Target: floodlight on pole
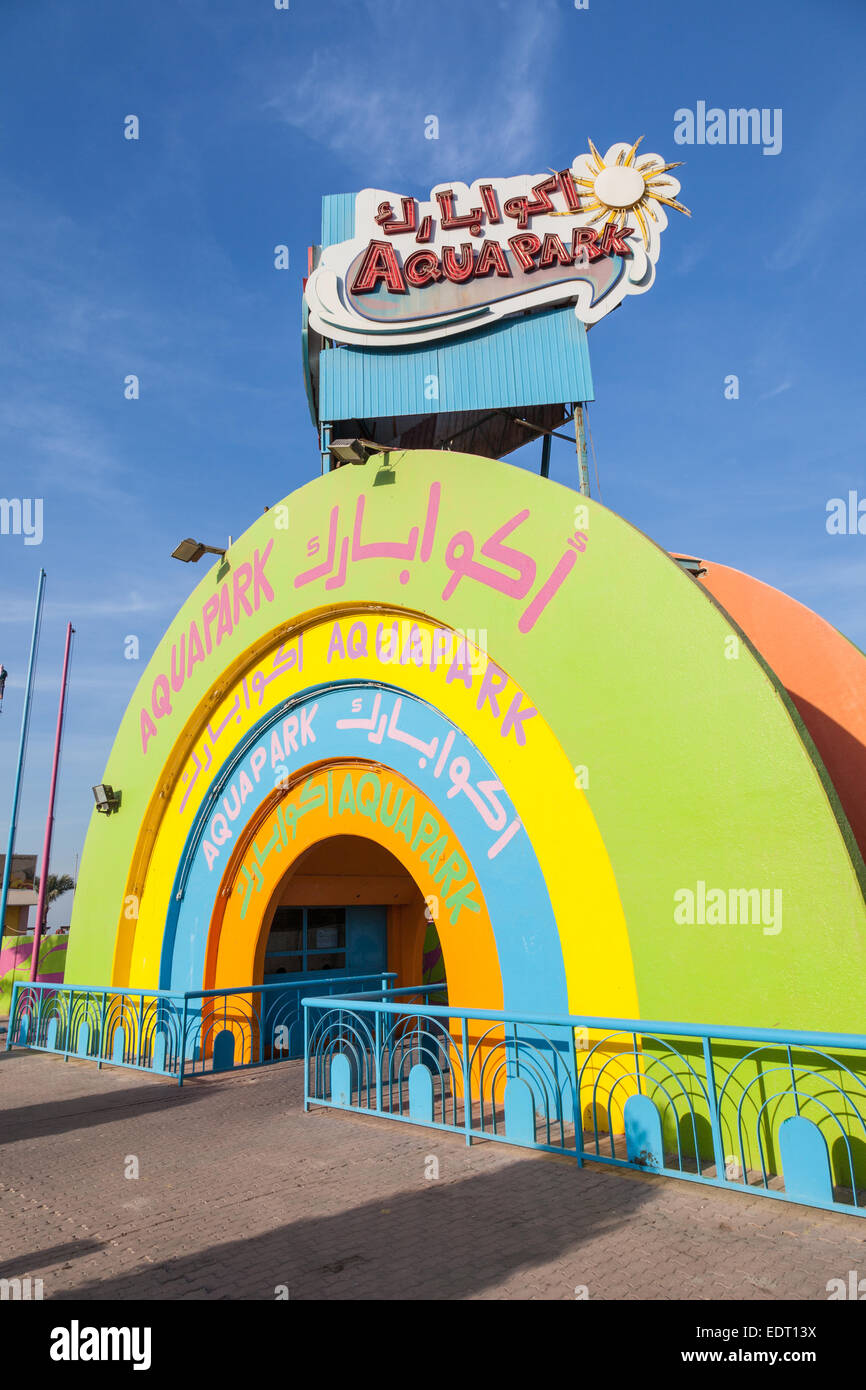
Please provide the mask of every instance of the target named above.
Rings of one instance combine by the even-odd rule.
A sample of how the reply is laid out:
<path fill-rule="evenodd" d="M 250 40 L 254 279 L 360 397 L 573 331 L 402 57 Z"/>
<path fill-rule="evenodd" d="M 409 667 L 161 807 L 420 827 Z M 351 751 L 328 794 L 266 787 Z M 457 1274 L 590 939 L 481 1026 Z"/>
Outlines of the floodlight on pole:
<path fill-rule="evenodd" d="M 338 464 L 365 464 L 369 456 L 369 450 L 357 439 L 340 439 L 332 442 L 329 446 L 329 452 Z"/>
<path fill-rule="evenodd" d="M 118 810 L 121 803 L 121 793 L 108 784 L 99 784 L 91 788 L 95 801 L 95 808 L 98 813 L 109 815 Z"/>
<path fill-rule="evenodd" d="M 172 553 L 172 557 L 185 563 L 197 562 L 206 554 L 214 554 L 225 560 L 226 549 L 222 547 L 212 547 L 191 538 L 186 538 L 180 542 Z"/>
<path fill-rule="evenodd" d="M 340 438 L 328 444 L 328 451 L 335 462 L 335 466 L 346 464 L 364 465 L 373 454 L 390 452 L 389 447 L 363 438 Z"/>

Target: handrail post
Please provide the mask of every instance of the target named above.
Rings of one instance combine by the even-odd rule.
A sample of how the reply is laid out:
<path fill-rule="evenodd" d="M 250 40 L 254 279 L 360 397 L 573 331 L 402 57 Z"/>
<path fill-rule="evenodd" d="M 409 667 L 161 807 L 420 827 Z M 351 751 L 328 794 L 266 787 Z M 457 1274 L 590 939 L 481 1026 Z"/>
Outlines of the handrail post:
<path fill-rule="evenodd" d="M 704 1037 L 702 1041 L 708 1102 L 710 1106 L 710 1118 L 717 1179 L 727 1179 L 726 1165 L 718 1111 L 718 1099 L 710 1037 Z M 700 1157 L 697 1153 L 696 1158 L 699 1176 L 701 1171 Z"/>
<path fill-rule="evenodd" d="M 12 992 L 10 1007 L 9 1021 L 7 1027 L 7 1035 L 6 1039 L 5 1050 L 10 1050 L 12 1045 L 13 1026 L 16 1016 L 17 997 L 20 989 L 20 981 L 13 981 Z"/>
<path fill-rule="evenodd" d="M 573 1116 L 575 1143 L 575 1153 L 578 1168 L 583 1168 L 584 1162 L 582 1131 L 581 1084 L 581 1066 L 578 1060 L 575 1030 L 572 1026 L 570 1030 L 572 1057 L 574 1063 L 573 1100 Z"/>
<path fill-rule="evenodd" d="M 376 1081 L 376 1112 L 382 1114 L 381 1066 L 382 1059 L 381 1028 L 381 1009 L 377 1006 L 375 1013 L 375 1022 L 374 1061 Z"/>
<path fill-rule="evenodd" d="M 63 1049 L 64 1063 L 68 1060 L 72 1021 L 72 1007 L 74 995 L 74 991 L 70 988 L 66 994 L 66 1011 L 63 1038 Z"/>
<path fill-rule="evenodd" d="M 304 1003 L 302 1006 L 304 1013 L 304 1111 L 308 1112 L 310 1108 L 309 1079 L 310 1073 L 309 1040 L 309 1005 Z"/>
<path fill-rule="evenodd" d="M 179 1070 L 179 1086 L 183 1085 L 186 1055 L 188 1018 L 188 995 L 185 990 L 183 997 L 183 1009 L 180 1047 Z"/>
<path fill-rule="evenodd" d="M 104 1049 L 105 1045 L 105 1033 L 107 1002 L 107 993 L 103 989 L 102 996 L 98 1050 L 98 1070 L 101 1070 Z"/>
<path fill-rule="evenodd" d="M 472 1105 L 471 1096 L 471 1068 L 469 1060 L 468 1043 L 468 1020 L 464 1015 L 461 1019 L 462 1061 L 464 1098 L 464 1123 L 465 1139 L 467 1146 L 471 1146 L 472 1142 L 471 1127 Z"/>
<path fill-rule="evenodd" d="M 800 1105 L 795 1068 L 794 1068 L 791 1045 L 788 1043 L 786 1050 L 789 1071 L 791 1078 L 791 1093 L 794 1099 L 796 1116 L 800 1116 Z"/>

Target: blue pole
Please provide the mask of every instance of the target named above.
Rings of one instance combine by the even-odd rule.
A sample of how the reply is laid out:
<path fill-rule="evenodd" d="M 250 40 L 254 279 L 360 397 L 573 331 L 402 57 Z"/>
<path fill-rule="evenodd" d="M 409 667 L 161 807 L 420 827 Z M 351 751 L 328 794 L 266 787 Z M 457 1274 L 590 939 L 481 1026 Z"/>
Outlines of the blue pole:
<path fill-rule="evenodd" d="M 0 898 L 0 934 L 4 931 L 13 852 L 15 841 L 19 800 L 29 724 L 37 652 L 46 576 L 44 569 L 40 569 L 26 683 L 24 705 L 22 716 L 17 764 L 14 784 L 11 816 Z"/>

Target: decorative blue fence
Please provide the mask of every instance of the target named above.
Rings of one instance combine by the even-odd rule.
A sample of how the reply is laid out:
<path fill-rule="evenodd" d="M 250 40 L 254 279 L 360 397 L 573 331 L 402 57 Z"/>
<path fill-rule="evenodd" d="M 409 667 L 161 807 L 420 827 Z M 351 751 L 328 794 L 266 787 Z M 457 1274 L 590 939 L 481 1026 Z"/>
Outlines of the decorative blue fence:
<path fill-rule="evenodd" d="M 424 986 L 371 997 L 304 998 L 305 1104 L 347 1109 L 464 1134 L 467 1143 L 483 1138 L 571 1155 L 579 1166 L 593 1161 L 860 1215 L 866 1210 L 866 1037 L 578 1016 L 553 1018 L 433 1005 Z M 411 992 L 413 1002 L 398 1002 Z"/>
<path fill-rule="evenodd" d="M 190 1075 L 271 1064 L 302 1055 L 303 1031 L 300 997 L 318 991 L 327 996 L 356 987 L 375 986 L 380 994 L 396 976 L 382 972 L 231 989 L 185 992 L 79 987 L 18 982 L 13 985 L 6 1047 L 19 1046 L 121 1066 L 176 1077 L 180 1085 Z"/>

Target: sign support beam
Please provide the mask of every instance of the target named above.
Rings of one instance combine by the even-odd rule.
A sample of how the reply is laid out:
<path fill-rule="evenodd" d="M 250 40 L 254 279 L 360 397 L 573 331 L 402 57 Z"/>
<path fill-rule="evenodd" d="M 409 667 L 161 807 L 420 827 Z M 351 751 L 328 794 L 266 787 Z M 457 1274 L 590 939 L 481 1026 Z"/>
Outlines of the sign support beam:
<path fill-rule="evenodd" d="M 590 492 L 587 447 L 582 404 L 576 402 L 574 415 L 575 425 L 575 440 L 578 462 L 578 483 L 581 494 L 589 496 Z"/>

